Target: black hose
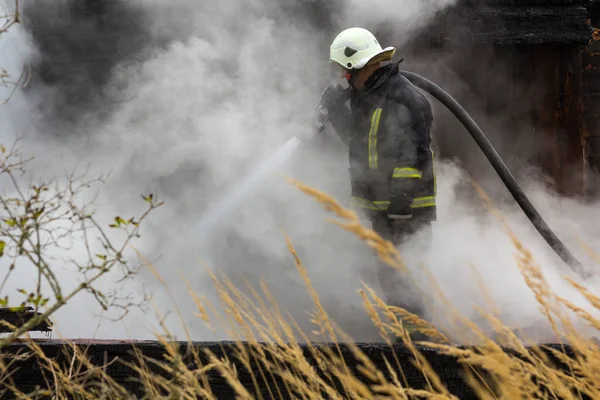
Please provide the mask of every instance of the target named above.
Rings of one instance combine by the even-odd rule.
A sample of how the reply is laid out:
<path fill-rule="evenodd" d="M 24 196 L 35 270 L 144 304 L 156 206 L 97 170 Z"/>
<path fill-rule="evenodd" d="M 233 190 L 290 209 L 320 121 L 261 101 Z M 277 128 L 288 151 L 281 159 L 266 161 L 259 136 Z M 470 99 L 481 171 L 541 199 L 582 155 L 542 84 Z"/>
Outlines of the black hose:
<path fill-rule="evenodd" d="M 436 84 L 423 77 L 409 71 L 400 71 L 400 73 L 416 86 L 432 95 L 449 109 L 465 127 L 479 146 L 514 198 L 536 229 L 556 253 L 570 268 L 583 277 L 588 277 L 582 265 L 571 253 L 546 223 L 522 190 L 501 158 L 478 125 L 456 100 Z"/>

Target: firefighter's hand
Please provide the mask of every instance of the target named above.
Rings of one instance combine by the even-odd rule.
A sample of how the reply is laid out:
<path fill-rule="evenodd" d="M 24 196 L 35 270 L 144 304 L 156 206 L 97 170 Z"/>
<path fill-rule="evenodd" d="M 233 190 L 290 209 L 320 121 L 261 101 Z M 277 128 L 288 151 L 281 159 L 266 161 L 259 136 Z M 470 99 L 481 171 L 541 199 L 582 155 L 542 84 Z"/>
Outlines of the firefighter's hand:
<path fill-rule="evenodd" d="M 329 121 L 330 110 L 334 109 L 341 103 L 342 97 L 342 92 L 336 86 L 330 85 L 322 93 L 320 97 L 313 116 L 313 125 L 318 132 L 322 132 L 325 128 L 325 124 Z"/>
<path fill-rule="evenodd" d="M 313 125 L 318 132 L 322 132 L 325 128 L 325 124 L 329 119 L 329 113 L 327 109 L 323 107 L 319 106 L 316 107 L 315 113 L 313 117 Z"/>
<path fill-rule="evenodd" d="M 337 107 L 347 99 L 346 93 L 338 86 L 330 85 L 323 91 L 319 100 L 318 107 L 324 108 L 328 111 Z"/>

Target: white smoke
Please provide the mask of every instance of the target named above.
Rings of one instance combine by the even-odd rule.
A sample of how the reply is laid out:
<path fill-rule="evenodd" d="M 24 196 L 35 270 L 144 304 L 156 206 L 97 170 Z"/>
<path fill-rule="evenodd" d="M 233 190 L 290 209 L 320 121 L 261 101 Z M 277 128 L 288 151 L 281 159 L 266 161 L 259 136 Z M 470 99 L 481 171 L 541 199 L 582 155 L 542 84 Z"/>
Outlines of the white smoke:
<path fill-rule="evenodd" d="M 345 24 L 350 25 L 362 26 L 367 25 L 388 25 L 392 26 L 400 42 L 393 45 L 401 46 L 412 39 L 411 35 L 417 30 L 427 26 L 436 15 L 451 6 L 457 4 L 457 0 L 404 0 L 400 1 L 390 0 L 375 0 L 371 1 L 351 0 L 345 0 L 342 14 L 344 19 Z"/>
<path fill-rule="evenodd" d="M 308 330 L 308 311 L 312 306 L 289 255 L 282 232 L 288 232 L 333 319 L 358 340 L 378 340 L 378 334 L 366 316 L 357 293 L 361 279 L 377 288 L 372 255 L 364 243 L 326 222 L 327 215 L 319 206 L 283 181 L 280 176 L 290 175 L 344 200 L 349 192 L 346 149 L 330 131 L 324 140 L 302 144 L 288 164 L 234 210 L 213 235 L 208 246 L 198 247 L 193 227 L 256 165 L 266 159 L 290 138 L 306 134 L 315 101 L 326 81 L 328 44 L 336 32 L 320 31 L 308 23 L 307 4 L 258 0 L 251 2 L 138 1 L 134 4 L 143 12 L 137 21 L 146 31 L 144 48 L 132 58 L 125 57 L 112 68 L 109 81 L 101 88 L 105 93 L 119 95 L 116 107 L 109 96 L 84 111 L 75 123 L 64 123 L 61 114 L 77 107 L 68 104 L 54 113 L 38 113 L 40 104 L 60 98 L 62 87 L 44 86 L 39 80 L 32 83 L 31 94 L 19 93 L 1 110 L 2 142 L 24 134 L 27 151 L 36 155 L 36 175 L 55 176 L 81 159 L 93 166 L 92 172 L 113 171 L 98 204 L 107 222 L 113 215 L 129 215 L 143 207 L 139 194 L 157 191 L 166 204 L 149 221 L 136 246 L 153 261 L 172 291 L 195 340 L 216 338 L 193 316 L 194 306 L 177 271 L 199 292 L 215 300 L 215 293 L 205 268 L 224 273 L 241 286 L 246 278 L 256 286 L 263 279 L 282 305 Z M 509 322 L 518 324 L 540 323 L 536 304 L 517 271 L 510 242 L 492 218 L 472 213 L 473 200 L 465 201 L 455 195 L 461 172 L 455 166 L 439 163 L 439 216 L 432 250 L 427 256 L 406 254 L 414 266 L 421 260 L 432 270 L 455 305 L 469 314 L 482 300 L 468 266 L 474 265 L 492 289 L 491 296 L 500 304 Z M 361 2 L 350 0 L 340 3 L 333 19 L 338 27 L 379 25 L 394 20 L 394 33 L 406 39 L 452 1 L 393 1 Z M 92 314 L 100 312 L 91 299 L 83 298 L 58 313 L 55 318 L 59 331 L 68 337 L 147 338 L 157 325 L 153 314 L 132 313 L 121 323 L 103 322 L 98 330 Z M 592 207 L 548 195 L 543 188 L 527 188 L 548 222 L 574 245 L 571 227 L 583 230 L 593 227 Z M 502 206 L 512 226 L 548 272 L 558 290 L 573 299 L 573 294 L 558 283 L 559 264 L 517 208 Z M 26 31 L 18 27 L 0 40 L 2 64 L 16 73 L 37 51 Z M 125 290 L 139 291 L 139 285 L 148 285 L 162 314 L 176 312 L 168 297 L 147 271 Z M 180 339 L 183 332 L 174 316 L 166 320 Z M 599 235 L 591 229 L 583 236 L 588 243 Z M 71 270 L 61 273 L 66 281 L 77 282 Z M 18 282 L 27 282 L 32 271 L 19 273 Z"/>
<path fill-rule="evenodd" d="M 415 254 L 409 244 L 404 254 L 413 273 L 423 288 L 430 282 L 425 270 L 433 275 L 447 298 L 459 313 L 483 322 L 483 318 L 473 307 L 498 315 L 504 323 L 516 328 L 535 329 L 535 333 L 529 330 L 531 340 L 553 340 L 555 336 L 549 323 L 539 310 L 539 304 L 520 273 L 516 259 L 518 253 L 502 222 L 491 213 L 482 213 L 479 209 L 485 202 L 478 197 L 470 201 L 461 200 L 461 193 L 469 179 L 462 169 L 453 164 L 438 163 L 439 179 L 439 216 L 434 228 L 434 236 L 431 251 L 425 254 Z M 555 231 L 586 269 L 593 269 L 596 265 L 592 257 L 587 253 L 582 244 L 594 249 L 598 248 L 599 231 L 592 221 L 597 204 L 584 205 L 572 199 L 566 199 L 551 193 L 537 182 L 522 182 L 524 190 L 551 228 Z M 576 273 L 566 266 L 550 248 L 516 204 L 504 204 L 492 198 L 502 217 L 516 237 L 533 256 L 533 263 L 540 266 L 545 279 L 554 293 L 589 311 L 596 317 L 600 315 L 564 278 L 569 277 L 583 283 Z M 450 329 L 447 319 L 453 316 L 440 299 L 434 299 L 433 311 L 440 327 Z M 598 289 L 598 279 L 595 275 L 584 283 L 593 293 Z M 585 323 L 575 320 L 575 325 L 583 331 L 589 330 Z M 488 303 L 489 298 L 492 302 L 493 308 Z"/>

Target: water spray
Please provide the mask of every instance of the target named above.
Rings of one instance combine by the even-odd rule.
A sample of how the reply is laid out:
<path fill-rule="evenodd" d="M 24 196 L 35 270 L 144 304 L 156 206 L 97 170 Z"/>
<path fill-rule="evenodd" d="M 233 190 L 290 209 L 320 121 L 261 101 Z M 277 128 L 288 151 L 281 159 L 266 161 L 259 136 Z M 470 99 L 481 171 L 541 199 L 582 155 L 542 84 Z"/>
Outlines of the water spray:
<path fill-rule="evenodd" d="M 244 202 L 254 190 L 258 189 L 261 183 L 274 171 L 278 170 L 281 165 L 286 161 L 300 144 L 301 140 L 294 136 L 283 145 L 270 157 L 260 164 L 254 169 L 232 189 L 229 193 L 225 195 L 215 208 L 205 215 L 190 233 L 194 236 L 198 244 L 203 244 L 209 236 L 218 225 L 222 224 L 225 219 L 232 214 L 232 210 L 238 209 L 240 204 Z"/>

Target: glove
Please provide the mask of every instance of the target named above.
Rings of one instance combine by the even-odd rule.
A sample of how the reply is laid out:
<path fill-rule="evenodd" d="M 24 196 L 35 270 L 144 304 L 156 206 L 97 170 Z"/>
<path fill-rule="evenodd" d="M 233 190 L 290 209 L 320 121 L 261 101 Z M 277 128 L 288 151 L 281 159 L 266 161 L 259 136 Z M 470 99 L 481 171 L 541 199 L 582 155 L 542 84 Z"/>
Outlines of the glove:
<path fill-rule="evenodd" d="M 412 209 L 410 206 L 412 202 L 408 195 L 404 194 L 403 195 L 399 195 L 392 199 L 390 206 L 388 208 L 388 218 L 395 220 L 406 220 L 412 218 Z"/>
<path fill-rule="evenodd" d="M 330 85 L 322 92 L 313 117 L 313 124 L 319 133 L 325 129 L 325 123 L 329 121 L 329 115 L 330 111 L 338 107 L 349 98 L 345 90 L 339 85 L 336 86 Z"/>
<path fill-rule="evenodd" d="M 346 94 L 343 88 L 339 85 L 330 85 L 323 91 L 320 97 L 318 106 L 328 110 L 332 109 L 338 106 L 346 100 L 347 100 Z"/>
<path fill-rule="evenodd" d="M 313 124 L 315 128 L 316 128 L 318 132 L 322 132 L 323 131 L 325 127 L 325 123 L 329 120 L 329 113 L 327 109 L 320 105 L 318 105 L 315 111 L 315 113 L 313 119 Z"/>

